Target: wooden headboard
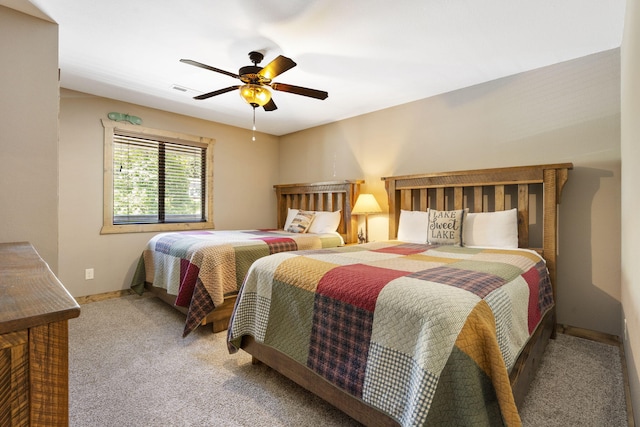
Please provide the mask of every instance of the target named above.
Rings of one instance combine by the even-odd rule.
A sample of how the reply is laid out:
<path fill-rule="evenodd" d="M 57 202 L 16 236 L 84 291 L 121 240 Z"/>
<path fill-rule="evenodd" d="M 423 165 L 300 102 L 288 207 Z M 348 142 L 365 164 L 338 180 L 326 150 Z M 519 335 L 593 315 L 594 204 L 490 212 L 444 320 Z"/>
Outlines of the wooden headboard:
<path fill-rule="evenodd" d="M 568 171 L 574 167 L 571 163 L 554 164 L 462 171 L 389 177 L 383 177 L 388 195 L 389 203 L 389 239 L 396 239 L 401 210 L 418 210 L 425 211 L 429 208 L 441 210 L 463 209 L 468 208 L 470 212 L 489 212 L 518 208 L 518 233 L 519 247 L 534 249 L 546 260 L 555 294 L 557 242 L 557 212 L 562 190 L 568 178 Z"/>
<path fill-rule="evenodd" d="M 364 180 L 346 180 L 344 181 L 335 181 L 299 184 L 286 184 L 274 185 L 277 199 L 277 228 L 283 228 L 287 217 L 288 208 L 316 211 L 341 211 L 341 220 L 338 230 L 347 244 L 357 242 L 357 226 L 356 219 L 351 217 L 351 211 L 360 192 L 360 187 Z"/>

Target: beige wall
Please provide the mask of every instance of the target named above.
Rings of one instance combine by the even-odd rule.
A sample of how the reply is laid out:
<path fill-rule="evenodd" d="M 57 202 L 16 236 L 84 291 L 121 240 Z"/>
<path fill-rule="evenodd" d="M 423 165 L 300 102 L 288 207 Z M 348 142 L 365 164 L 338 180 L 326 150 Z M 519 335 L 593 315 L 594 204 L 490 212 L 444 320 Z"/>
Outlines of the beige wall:
<path fill-rule="evenodd" d="M 622 95 L 622 130 L 621 135 L 622 171 L 622 280 L 623 317 L 627 320 L 628 337 L 625 337 L 625 353 L 628 367 L 633 406 L 637 421 L 640 411 L 640 278 L 638 275 L 640 231 L 640 201 L 638 189 L 640 182 L 640 101 L 640 59 L 640 6 L 637 1 L 628 0 L 622 48 L 622 77 L 621 81 Z"/>
<path fill-rule="evenodd" d="M 0 242 L 30 241 L 53 271 L 58 271 L 58 148 L 57 144 L 58 124 L 58 25 L 0 6 L 0 56 L 2 60 L 0 67 L 0 178 Z"/>
<path fill-rule="evenodd" d="M 60 162 L 59 277 L 73 296 L 89 295 L 128 288 L 138 258 L 147 241 L 155 233 L 142 233 L 111 235 L 100 235 L 103 211 L 102 207 L 103 133 L 102 119 L 106 119 L 109 112 L 120 112 L 141 117 L 145 127 L 209 137 L 216 140 L 214 148 L 214 222 L 217 229 L 267 228 L 276 226 L 274 184 L 278 184 L 278 138 L 270 135 L 257 134 L 255 143 L 251 139 L 251 131 L 71 91 L 62 90 L 60 104 Z M 84 280 L 85 268 L 94 268 L 94 280 Z M 247 108 L 248 118 L 252 109 Z"/>
<path fill-rule="evenodd" d="M 280 151 L 280 182 L 336 179 L 365 178 L 364 192 L 372 192 L 384 208 L 388 204 L 381 176 L 546 163 L 571 162 L 575 165 L 563 194 L 560 217 L 558 312 L 562 323 L 620 335 L 620 63 L 619 50 L 613 50 L 389 109 L 349 119 L 282 137 Z M 387 239 L 387 215 L 369 216 L 370 239 L 377 240 Z"/>

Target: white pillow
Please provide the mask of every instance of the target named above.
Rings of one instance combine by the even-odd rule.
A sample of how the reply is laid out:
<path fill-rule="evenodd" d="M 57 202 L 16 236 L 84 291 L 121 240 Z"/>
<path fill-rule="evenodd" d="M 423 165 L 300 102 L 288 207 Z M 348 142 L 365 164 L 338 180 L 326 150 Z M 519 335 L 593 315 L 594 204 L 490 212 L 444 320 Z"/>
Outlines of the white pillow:
<path fill-rule="evenodd" d="M 504 211 L 476 213 L 468 213 L 465 217 L 463 231 L 463 242 L 464 246 L 472 246 L 502 248 L 518 248 L 518 231 L 517 208 Z"/>
<path fill-rule="evenodd" d="M 291 226 L 291 224 L 298 213 L 299 210 L 297 209 L 288 208 L 288 212 L 286 220 L 283 229 L 286 230 Z"/>
<path fill-rule="evenodd" d="M 397 239 L 404 242 L 426 244 L 427 242 L 427 232 L 429 216 L 428 209 L 427 212 L 401 210 L 399 221 L 398 234 Z"/>
<path fill-rule="evenodd" d="M 307 233 L 331 233 L 336 232 L 340 223 L 341 217 L 341 211 L 340 210 L 333 212 L 315 211 L 315 215 L 313 221 L 311 225 L 307 231 Z"/>

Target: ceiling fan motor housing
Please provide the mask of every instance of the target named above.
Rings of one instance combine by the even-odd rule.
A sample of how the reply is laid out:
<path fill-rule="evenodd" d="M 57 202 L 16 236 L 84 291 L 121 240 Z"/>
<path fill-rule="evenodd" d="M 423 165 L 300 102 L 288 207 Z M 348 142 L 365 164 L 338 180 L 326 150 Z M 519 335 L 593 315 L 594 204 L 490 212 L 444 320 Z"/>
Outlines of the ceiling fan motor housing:
<path fill-rule="evenodd" d="M 250 66 L 245 66 L 240 68 L 238 73 L 240 77 L 240 80 L 246 83 L 259 84 L 268 83 L 271 81 L 265 77 L 258 74 L 263 68 L 255 65 Z"/>

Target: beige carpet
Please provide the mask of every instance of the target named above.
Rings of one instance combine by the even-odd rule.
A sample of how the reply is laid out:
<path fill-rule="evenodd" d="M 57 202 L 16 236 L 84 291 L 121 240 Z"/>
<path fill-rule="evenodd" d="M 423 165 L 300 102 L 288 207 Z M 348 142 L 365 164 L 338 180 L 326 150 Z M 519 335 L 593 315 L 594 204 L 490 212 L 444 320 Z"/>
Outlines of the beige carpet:
<path fill-rule="evenodd" d="M 83 305 L 80 317 L 69 321 L 70 339 L 70 423 L 71 427 L 100 426 L 350 426 L 359 424 L 264 365 L 251 365 L 249 356 L 243 352 L 230 356 L 226 349 L 226 332 L 214 334 L 207 328 L 199 328 L 185 339 L 181 338 L 184 320 L 183 315 L 157 299 L 132 295 Z M 560 334 L 557 340 L 551 342 L 521 414 L 525 426 L 627 426 L 624 393 L 618 348 Z"/>

